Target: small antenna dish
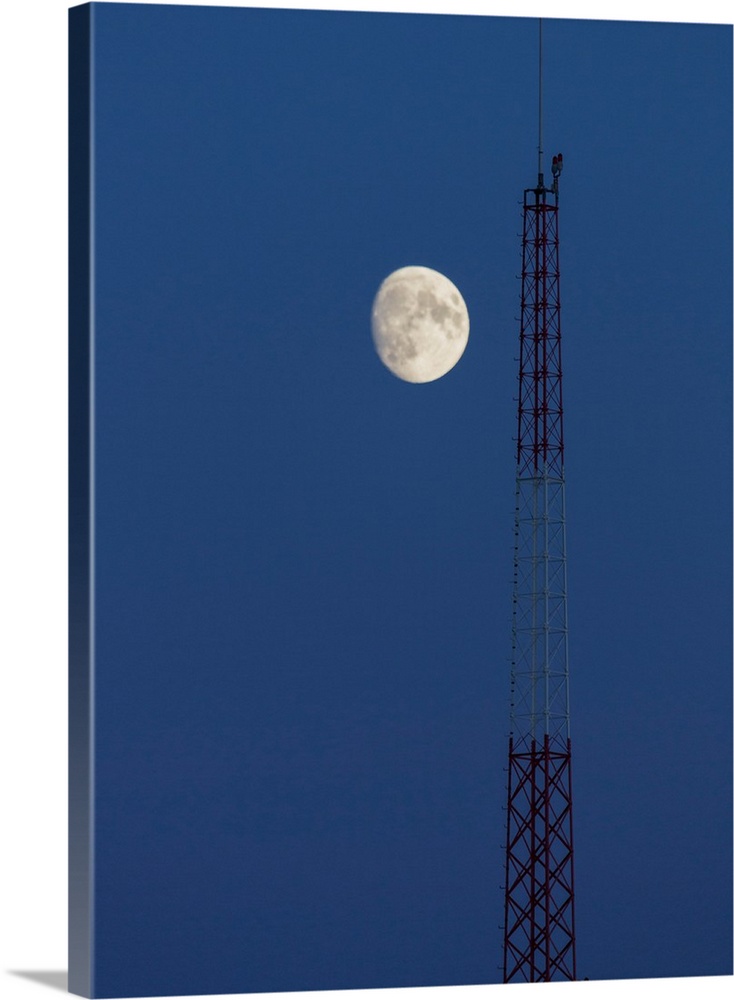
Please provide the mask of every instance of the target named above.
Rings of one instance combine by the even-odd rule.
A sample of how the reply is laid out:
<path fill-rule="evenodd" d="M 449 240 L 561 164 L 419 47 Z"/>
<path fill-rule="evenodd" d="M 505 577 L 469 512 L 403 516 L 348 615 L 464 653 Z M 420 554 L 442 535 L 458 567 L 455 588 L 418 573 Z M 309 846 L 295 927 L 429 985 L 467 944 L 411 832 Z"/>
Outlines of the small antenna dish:
<path fill-rule="evenodd" d="M 552 190 L 557 196 L 558 192 L 558 181 L 563 168 L 563 157 L 561 153 L 559 153 L 555 156 L 553 156 L 552 165 L 553 183 Z"/>

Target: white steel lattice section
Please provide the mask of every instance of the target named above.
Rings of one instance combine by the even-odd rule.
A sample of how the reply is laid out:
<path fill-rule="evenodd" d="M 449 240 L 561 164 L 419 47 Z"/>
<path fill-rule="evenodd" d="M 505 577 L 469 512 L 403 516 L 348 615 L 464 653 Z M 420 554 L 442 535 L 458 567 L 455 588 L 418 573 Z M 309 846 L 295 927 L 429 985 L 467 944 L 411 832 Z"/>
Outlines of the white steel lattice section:
<path fill-rule="evenodd" d="M 517 747 L 529 746 L 532 739 L 540 743 L 545 735 L 565 741 L 569 735 L 569 723 L 565 514 L 565 494 L 563 477 L 541 474 L 533 476 L 518 476 L 516 482 L 515 539 L 511 690 L 511 730 Z"/>

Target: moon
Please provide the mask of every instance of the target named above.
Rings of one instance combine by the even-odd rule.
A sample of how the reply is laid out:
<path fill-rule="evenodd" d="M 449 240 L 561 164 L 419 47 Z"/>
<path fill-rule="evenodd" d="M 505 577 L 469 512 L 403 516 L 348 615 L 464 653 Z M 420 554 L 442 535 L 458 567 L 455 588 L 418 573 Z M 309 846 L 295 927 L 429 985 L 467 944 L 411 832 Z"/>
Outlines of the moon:
<path fill-rule="evenodd" d="M 454 367 L 464 353 L 469 336 L 469 319 L 467 307 L 458 289 L 448 278 L 439 272 L 424 266 L 407 266 L 394 271 L 380 285 L 373 304 L 371 319 L 373 341 L 378 355 L 387 368 L 400 379 L 414 384 L 433 381 L 443 376 Z"/>

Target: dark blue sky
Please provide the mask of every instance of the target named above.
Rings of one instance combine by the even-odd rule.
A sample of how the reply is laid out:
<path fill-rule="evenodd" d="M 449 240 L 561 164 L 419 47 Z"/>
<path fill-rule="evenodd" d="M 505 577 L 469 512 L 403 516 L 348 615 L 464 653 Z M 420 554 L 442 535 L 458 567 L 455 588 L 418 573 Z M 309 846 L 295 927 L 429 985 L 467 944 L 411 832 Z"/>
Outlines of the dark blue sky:
<path fill-rule="evenodd" d="M 482 983 L 500 979 L 505 775 L 512 574 L 515 402 L 522 190 L 537 177 L 537 20 L 96 4 L 95 22 L 98 780 L 99 984 L 120 995 Z M 731 682 L 730 651 L 732 32 L 727 26 L 545 21 L 545 147 L 564 154 L 560 219 L 579 975 L 594 979 L 731 973 Z M 410 263 L 436 268 L 458 285 L 471 315 L 470 344 L 456 368 L 435 383 L 411 386 L 390 375 L 373 352 L 368 324 L 372 299 L 386 274 Z"/>

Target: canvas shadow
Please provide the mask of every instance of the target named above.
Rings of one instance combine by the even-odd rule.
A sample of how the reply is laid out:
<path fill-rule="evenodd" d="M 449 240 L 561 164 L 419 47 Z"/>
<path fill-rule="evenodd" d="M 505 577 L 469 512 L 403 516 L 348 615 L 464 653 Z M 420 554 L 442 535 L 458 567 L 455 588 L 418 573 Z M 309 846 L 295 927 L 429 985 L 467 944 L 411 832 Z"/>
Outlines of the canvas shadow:
<path fill-rule="evenodd" d="M 25 978 L 39 983 L 48 987 L 66 992 L 68 991 L 68 970 L 8 970 L 11 974 Z"/>

